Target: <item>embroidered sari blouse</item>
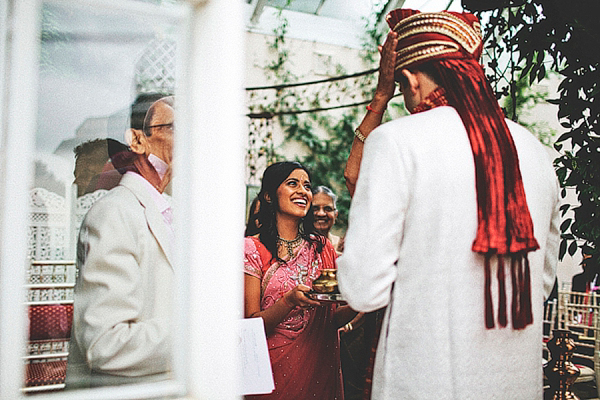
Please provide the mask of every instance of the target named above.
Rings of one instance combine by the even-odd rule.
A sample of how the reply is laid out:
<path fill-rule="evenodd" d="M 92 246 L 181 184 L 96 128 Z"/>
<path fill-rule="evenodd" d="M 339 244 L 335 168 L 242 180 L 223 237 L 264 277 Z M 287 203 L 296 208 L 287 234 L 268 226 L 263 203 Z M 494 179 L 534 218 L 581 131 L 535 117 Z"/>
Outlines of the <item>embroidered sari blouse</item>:
<path fill-rule="evenodd" d="M 281 263 L 274 260 L 269 265 L 263 265 L 263 258 L 269 264 L 270 254 L 259 240 L 254 237 L 245 237 L 244 273 L 261 279 L 261 310 L 268 309 L 286 293 L 301 284 L 311 287 L 313 282 L 320 274 L 322 269 L 329 268 L 335 268 L 335 251 L 328 240 L 322 252 L 315 255 L 314 245 L 305 242 L 298 251 L 294 258 L 285 263 Z M 300 332 L 306 327 L 314 308 L 304 309 L 297 307 L 290 311 L 286 317 L 276 328 L 276 332 L 282 333 L 290 339 Z"/>

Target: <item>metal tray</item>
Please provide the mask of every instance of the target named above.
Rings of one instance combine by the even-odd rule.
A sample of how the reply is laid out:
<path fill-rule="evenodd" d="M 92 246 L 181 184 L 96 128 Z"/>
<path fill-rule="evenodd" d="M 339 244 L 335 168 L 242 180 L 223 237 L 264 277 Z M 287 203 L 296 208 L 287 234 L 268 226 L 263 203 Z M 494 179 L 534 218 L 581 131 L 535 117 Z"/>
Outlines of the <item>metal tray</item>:
<path fill-rule="evenodd" d="M 315 300 L 325 302 L 333 302 L 338 303 L 345 302 L 341 294 L 334 294 L 322 293 L 310 292 L 306 295 L 313 300 Z"/>

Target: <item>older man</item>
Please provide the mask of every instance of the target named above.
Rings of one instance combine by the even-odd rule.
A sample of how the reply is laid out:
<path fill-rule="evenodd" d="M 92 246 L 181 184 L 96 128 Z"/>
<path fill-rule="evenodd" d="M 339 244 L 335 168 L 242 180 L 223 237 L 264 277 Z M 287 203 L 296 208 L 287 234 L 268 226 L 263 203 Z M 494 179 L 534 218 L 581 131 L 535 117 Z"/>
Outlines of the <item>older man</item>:
<path fill-rule="evenodd" d="M 329 239 L 334 247 L 338 255 L 340 255 L 343 242 L 339 236 L 334 235 L 330 232 L 335 222 L 338 215 L 338 211 L 336 207 L 336 203 L 337 197 L 330 188 L 323 186 L 317 186 L 313 191 L 313 202 L 312 206 L 314 214 L 314 227 L 316 231 Z"/>
<path fill-rule="evenodd" d="M 145 117 L 143 130 L 132 129 L 128 137 L 133 165 L 124 175 L 119 184 L 93 205 L 83 221 L 78 242 L 77 259 L 79 274 L 75 289 L 73 330 L 67 372 L 67 387 L 99 386 L 165 379 L 170 369 L 173 284 L 172 246 L 173 236 L 171 207 L 162 194 L 171 178 L 174 120 L 173 97 L 165 97 L 152 104 Z"/>
<path fill-rule="evenodd" d="M 387 306 L 375 359 L 373 399 L 542 399 L 542 303 L 552 288 L 557 259 L 558 231 L 558 185 L 547 150 L 528 131 L 504 117 L 478 60 L 483 46 L 478 19 L 469 13 L 423 13 L 413 10 L 393 10 L 386 19 L 392 30 L 383 46 L 378 87 L 367 114 L 357 131 L 346 173 L 350 189 L 354 191 L 344 252 L 339 261 L 338 279 L 341 292 L 352 308 L 366 312 Z M 410 116 L 378 126 L 395 89 L 394 80 L 399 81 Z"/>

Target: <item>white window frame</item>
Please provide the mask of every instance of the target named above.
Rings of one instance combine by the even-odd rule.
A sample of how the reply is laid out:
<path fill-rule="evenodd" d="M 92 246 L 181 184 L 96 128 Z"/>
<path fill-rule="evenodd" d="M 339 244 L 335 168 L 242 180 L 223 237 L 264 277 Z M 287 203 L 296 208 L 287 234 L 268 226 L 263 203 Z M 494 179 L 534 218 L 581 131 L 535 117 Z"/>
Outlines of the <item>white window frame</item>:
<path fill-rule="evenodd" d="M 92 389 L 82 391 L 35 395 L 41 399 L 133 399 L 161 397 L 184 397 L 190 399 L 238 399 L 237 320 L 242 317 L 242 268 L 245 195 L 244 176 L 245 133 L 243 119 L 244 35 L 243 2 L 235 0 L 180 1 L 185 10 L 184 38 L 180 43 L 176 96 L 178 131 L 175 147 L 175 192 L 177 239 L 177 334 L 174 379 L 168 382 Z M 21 392 L 24 373 L 23 359 L 26 331 L 26 318 L 24 280 L 26 246 L 27 196 L 32 178 L 37 112 L 38 68 L 41 0 L 0 0 L 0 225 L 0 399 L 26 398 Z M 132 0 L 51 0 L 58 4 L 99 7 L 143 13 L 156 12 L 157 6 Z"/>

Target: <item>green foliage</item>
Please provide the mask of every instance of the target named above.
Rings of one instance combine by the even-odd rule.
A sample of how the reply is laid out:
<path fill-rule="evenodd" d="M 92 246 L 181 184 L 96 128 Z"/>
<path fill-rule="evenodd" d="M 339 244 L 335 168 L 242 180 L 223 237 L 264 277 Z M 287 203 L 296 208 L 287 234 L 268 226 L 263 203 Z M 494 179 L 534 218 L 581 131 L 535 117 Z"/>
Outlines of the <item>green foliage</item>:
<path fill-rule="evenodd" d="M 514 115 L 520 124 L 526 127 L 537 137 L 539 141 L 548 146 L 552 146 L 556 131 L 550 127 L 546 121 L 525 122 L 522 117 L 531 115 L 530 112 L 539 104 L 546 103 L 549 95 L 547 90 L 533 89 L 530 84 L 528 76 L 521 76 L 514 84 L 514 90 L 513 95 L 504 99 L 504 109 L 507 115 Z"/>
<path fill-rule="evenodd" d="M 268 80 L 272 79 L 280 83 L 287 83 L 295 81 L 298 78 L 288 69 L 284 67 L 289 60 L 290 55 L 289 51 L 285 46 L 285 34 L 287 33 L 288 25 L 288 21 L 282 17 L 282 10 L 280 10 L 278 16 L 281 23 L 275 28 L 274 33 L 275 36 L 273 41 L 269 45 L 269 49 L 276 55 L 276 59 L 265 66 L 266 75 Z"/>
<path fill-rule="evenodd" d="M 346 229 L 350 197 L 345 185 L 343 173 L 354 136 L 353 132 L 363 116 L 365 106 L 346 108 L 340 113 L 328 112 L 297 114 L 284 114 L 278 117 L 278 121 L 285 133 L 287 141 L 295 141 L 305 147 L 307 155 L 298 160 L 309 168 L 313 176 L 313 185 L 325 185 L 331 188 L 338 196 L 337 206 L 339 213 L 336 225 L 338 229 Z M 371 99 L 375 89 L 376 75 L 367 75 L 351 80 L 338 81 L 307 89 L 295 89 L 283 88 L 276 91 L 274 99 L 269 103 L 262 105 L 262 109 L 273 112 L 284 111 L 295 111 L 329 106 L 334 103 L 339 103 L 344 99 L 351 103 L 361 99 Z M 268 43 L 269 49 L 275 56 L 274 60 L 264 66 L 266 77 L 278 84 L 294 82 L 298 79 L 288 68 L 291 55 L 285 39 L 288 23 L 279 12 L 280 24 L 274 31 L 274 39 Z M 361 54 L 365 63 L 376 67 L 378 60 L 377 44 L 382 42 L 382 34 L 376 30 L 378 23 L 384 16 L 385 3 L 378 6 L 373 19 L 366 21 L 366 33 Z M 332 65 L 331 75 L 336 76 L 342 75 L 346 72 L 341 65 Z M 324 139 L 318 133 L 325 131 L 328 138 Z M 390 108 L 399 109 L 399 104 L 391 104 Z M 281 155 L 276 154 L 276 158 L 280 159 Z"/>
<path fill-rule="evenodd" d="M 528 75 L 531 82 L 538 81 L 545 77 L 548 68 L 561 74 L 563 79 L 559 87 L 559 99 L 550 101 L 559 106 L 558 116 L 567 132 L 557 139 L 555 147 L 562 154 L 554 161 L 564 197 L 568 188 L 575 190 L 579 204 L 565 204 L 561 210 L 563 217 L 569 210 L 573 211 L 573 218 L 566 219 L 561 225 L 562 239 L 560 247 L 560 259 L 567 253 L 573 255 L 579 248 L 593 258 L 589 261 L 599 266 L 600 256 L 600 105 L 596 100 L 600 91 L 600 27 L 595 13 L 591 11 L 590 2 L 576 1 L 566 4 L 557 0 L 523 0 L 511 9 L 511 25 L 517 28 L 510 50 L 518 53 L 523 75 Z M 504 0 L 489 0 L 478 2 L 471 0 L 463 0 L 463 6 L 475 11 L 502 10 L 515 2 Z M 550 59 L 550 66 L 545 62 Z"/>
<path fill-rule="evenodd" d="M 350 204 L 350 197 L 343 180 L 343 173 L 352 143 L 353 137 L 349 132 L 353 132 L 357 122 L 356 112 L 344 114 L 338 121 L 332 121 L 327 117 L 319 117 L 319 123 L 327 129 L 330 139 L 319 140 L 313 132 L 314 128 L 305 122 L 298 124 L 305 129 L 295 130 L 293 123 L 288 126 L 288 139 L 297 141 L 304 144 L 310 151 L 300 161 L 312 171 L 314 185 L 328 185 L 338 196 L 337 206 L 339 213 L 336 224 L 343 227 L 347 226 L 348 211 Z"/>

